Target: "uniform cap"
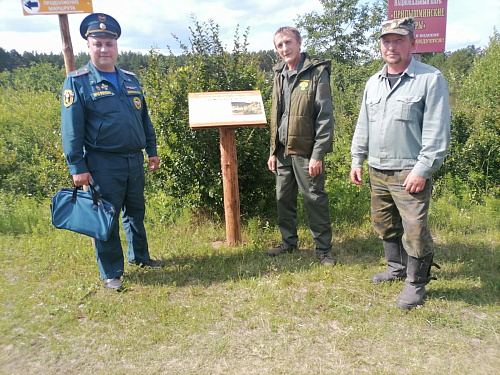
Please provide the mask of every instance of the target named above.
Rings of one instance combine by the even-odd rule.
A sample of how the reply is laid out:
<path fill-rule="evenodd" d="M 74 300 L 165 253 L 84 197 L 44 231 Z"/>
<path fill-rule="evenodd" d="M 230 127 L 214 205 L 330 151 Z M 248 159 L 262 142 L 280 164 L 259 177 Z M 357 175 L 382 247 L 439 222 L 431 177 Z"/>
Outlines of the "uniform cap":
<path fill-rule="evenodd" d="M 112 17 L 103 13 L 92 13 L 85 18 L 82 22 L 80 26 L 80 32 L 81 36 L 85 39 L 89 36 L 104 36 L 113 38 L 118 39 L 121 34 L 121 29 L 119 23 Z"/>
<path fill-rule="evenodd" d="M 382 27 L 380 37 L 388 34 L 392 34 L 407 35 L 414 32 L 415 25 L 414 18 L 409 17 L 405 18 L 384 21 L 381 26 Z"/>

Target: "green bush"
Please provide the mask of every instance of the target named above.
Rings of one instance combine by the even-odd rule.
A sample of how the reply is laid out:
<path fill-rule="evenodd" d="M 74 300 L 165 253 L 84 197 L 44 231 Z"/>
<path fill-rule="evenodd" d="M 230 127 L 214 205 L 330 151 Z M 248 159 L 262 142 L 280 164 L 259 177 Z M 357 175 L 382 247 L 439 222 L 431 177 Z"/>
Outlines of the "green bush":
<path fill-rule="evenodd" d="M 443 176 L 449 173 L 465 183 L 470 191 L 470 198 L 479 201 L 485 196 L 500 196 L 500 190 L 500 76 L 500 35 L 496 31 L 483 56 L 476 59 L 474 65 L 457 95 L 452 120 L 452 142 L 448 157 L 442 170 L 438 176 Z"/>
<path fill-rule="evenodd" d="M 47 91 L 23 90 L 15 90 L 11 88 L 4 88 L 0 100 L 0 190 L 25 195 L 35 195 L 48 196 L 62 186 L 67 180 L 68 173 L 62 150 L 60 130 L 60 96 Z"/>
<path fill-rule="evenodd" d="M 189 127 L 188 110 L 188 93 L 195 92 L 256 90 L 262 89 L 263 99 L 267 100 L 267 92 L 264 88 L 264 75 L 259 69 L 257 60 L 247 52 L 246 33 L 241 43 L 237 30 L 234 39 L 234 48 L 231 53 L 226 52 L 219 38 L 219 28 L 214 23 L 200 24 L 194 19 L 195 27 L 191 31 L 191 49 L 183 45 L 183 59 L 168 59 L 152 51 L 148 70 L 144 75 L 145 86 L 152 119 L 157 131 L 159 156 L 162 163 L 160 170 L 149 178 L 151 190 L 164 190 L 169 197 L 173 197 L 176 205 L 179 209 L 186 207 L 212 215 L 223 216 L 223 195 L 219 143 L 219 132 L 215 129 L 191 131 Z M 253 128 L 238 128 L 236 132 L 236 140 L 241 207 L 242 215 L 252 216 L 269 210 L 271 203 L 274 208 L 273 175 L 267 172 L 268 145 L 269 137 L 267 129 Z M 180 66 L 174 61 L 183 61 L 187 65 Z"/>
<path fill-rule="evenodd" d="M 18 69 L 13 72 L 4 72 L 0 74 L 0 88 L 3 92 L 0 96 L 0 191 L 18 194 L 25 196 L 33 195 L 43 197 L 47 197 L 67 182 L 68 173 L 62 150 L 60 128 L 60 108 L 61 88 L 65 73 L 59 68 L 46 63 L 34 64 L 27 68 Z"/>

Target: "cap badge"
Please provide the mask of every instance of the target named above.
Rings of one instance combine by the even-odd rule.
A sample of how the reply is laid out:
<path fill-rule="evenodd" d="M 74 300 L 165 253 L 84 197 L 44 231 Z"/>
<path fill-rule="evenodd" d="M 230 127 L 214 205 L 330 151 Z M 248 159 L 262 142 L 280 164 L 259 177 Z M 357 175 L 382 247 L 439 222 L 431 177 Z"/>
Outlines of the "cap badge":
<path fill-rule="evenodd" d="M 98 17 L 97 17 L 100 22 L 106 22 L 106 16 L 103 14 L 99 14 Z"/>

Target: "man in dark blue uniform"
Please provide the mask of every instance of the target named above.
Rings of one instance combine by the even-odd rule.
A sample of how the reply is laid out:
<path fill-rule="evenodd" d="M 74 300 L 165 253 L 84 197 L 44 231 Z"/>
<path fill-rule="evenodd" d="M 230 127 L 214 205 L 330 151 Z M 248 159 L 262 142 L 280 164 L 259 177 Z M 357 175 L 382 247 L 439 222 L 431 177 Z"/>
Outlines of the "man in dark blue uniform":
<path fill-rule="evenodd" d="M 64 83 L 61 115 L 62 143 L 70 173 L 76 186 L 98 184 L 102 197 L 111 203 L 122 212 L 122 220 L 128 244 L 127 256 L 130 263 L 144 267 L 161 268 L 160 264 L 150 258 L 145 228 L 143 223 L 145 212 L 144 189 L 145 180 L 144 169 L 144 148 L 148 156 L 148 168 L 153 171 L 158 169 L 159 165 L 156 148 L 156 136 L 148 113 L 144 95 L 135 74 L 114 67 L 118 54 L 117 41 L 122 31 L 117 21 L 109 15 L 96 13 L 85 17 L 80 27 L 80 33 L 87 42 L 91 61 L 84 67 L 69 74 Z M 108 241 L 95 240 L 95 248 L 100 274 L 107 288 L 118 290 L 122 288 L 121 277 L 124 271 L 124 258 L 119 233 L 119 225 L 117 220 Z"/>

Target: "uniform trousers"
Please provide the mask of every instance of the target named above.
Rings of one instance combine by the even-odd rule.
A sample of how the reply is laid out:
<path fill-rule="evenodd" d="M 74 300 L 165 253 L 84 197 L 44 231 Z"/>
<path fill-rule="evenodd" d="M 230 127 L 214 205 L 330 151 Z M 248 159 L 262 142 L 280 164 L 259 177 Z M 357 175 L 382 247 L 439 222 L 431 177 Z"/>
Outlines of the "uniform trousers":
<path fill-rule="evenodd" d="M 373 227 L 383 240 L 401 237 L 404 248 L 409 255 L 415 258 L 421 258 L 434 252 L 433 240 L 431 236 L 428 221 L 428 216 L 432 187 L 432 180 L 428 179 L 423 190 L 418 193 L 408 193 L 403 184 L 411 170 L 382 170 L 369 168 L 371 196 L 371 218 Z"/>
<path fill-rule="evenodd" d="M 150 259 L 144 222 L 145 210 L 144 189 L 145 183 L 144 164 L 144 157 L 142 151 L 130 154 L 120 154 L 105 152 L 91 151 L 86 154 L 87 165 L 93 180 L 99 187 L 102 197 L 114 205 L 116 210 L 116 215 L 122 214 L 122 222 L 128 245 L 127 257 L 131 263 L 143 263 Z M 124 256 L 119 231 L 119 220 L 116 220 L 108 241 L 95 240 L 95 250 L 101 277 L 106 279 L 120 277 L 124 271 Z"/>
<path fill-rule="evenodd" d="M 325 187 L 325 177 L 324 166 L 322 173 L 314 177 L 309 176 L 309 158 L 304 157 L 297 155 L 284 155 L 283 148 L 279 147 L 277 156 L 276 191 L 277 197 L 278 219 L 278 224 L 282 237 L 283 243 L 288 247 L 294 247 L 298 245 L 297 222 L 297 205 L 298 189 L 300 189 L 304 205 L 307 212 L 310 230 L 318 252 L 326 252 L 331 251 L 332 232 L 329 211 L 329 204 L 328 197 Z"/>

